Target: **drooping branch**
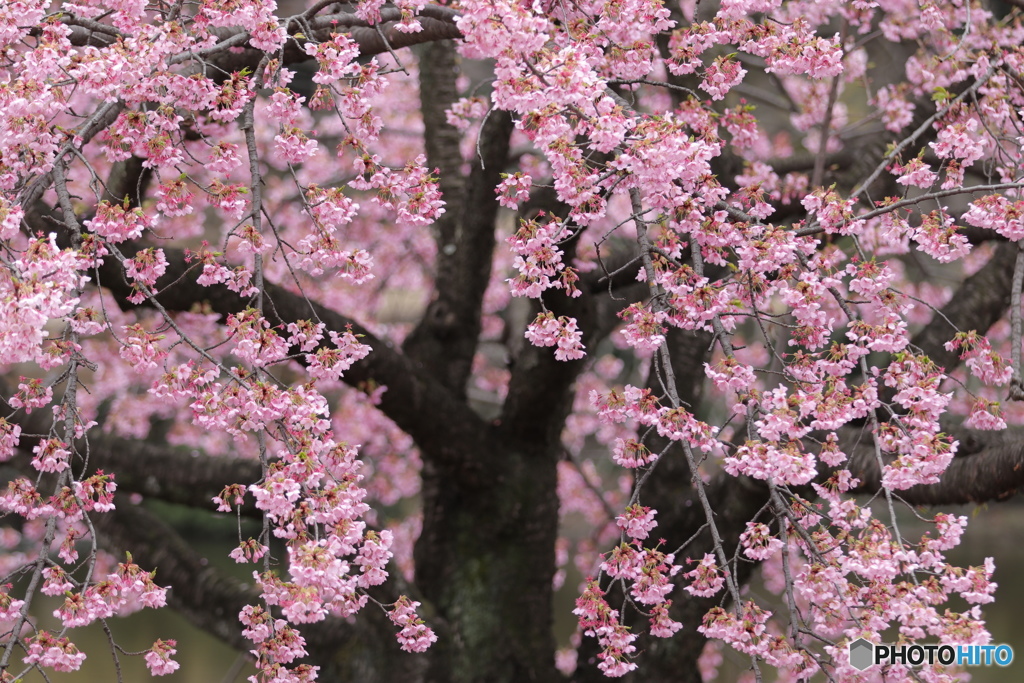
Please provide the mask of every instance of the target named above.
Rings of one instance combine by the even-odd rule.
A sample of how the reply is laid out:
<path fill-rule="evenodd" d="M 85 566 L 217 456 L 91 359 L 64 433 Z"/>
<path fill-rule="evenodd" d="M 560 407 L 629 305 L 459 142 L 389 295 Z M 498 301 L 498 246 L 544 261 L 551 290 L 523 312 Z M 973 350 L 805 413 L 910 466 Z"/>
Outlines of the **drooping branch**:
<path fill-rule="evenodd" d="M 235 580 L 213 566 L 158 516 L 143 506 L 132 505 L 125 496 L 116 496 L 116 511 L 91 517 L 102 547 L 119 557 L 130 551 L 135 562 L 147 570 L 157 569 L 156 583 L 172 587 L 168 594 L 168 604 L 199 627 L 241 651 L 249 651 L 254 645 L 242 635 L 238 615 L 244 606 L 261 604 L 260 592 L 254 587 Z M 357 680 L 384 683 L 395 680 L 418 680 L 417 672 L 425 666 L 423 659 L 399 650 L 393 627 L 380 609 L 370 609 L 359 615 L 357 623 L 331 617 L 321 622 L 305 625 L 303 632 L 310 660 L 321 667 L 321 677 L 327 680 Z"/>
<path fill-rule="evenodd" d="M 471 462 L 477 440 L 482 438 L 483 423 L 475 413 L 388 341 L 377 337 L 356 321 L 327 307 L 272 283 L 266 283 L 264 294 L 267 300 L 266 317 L 274 327 L 305 319 L 313 319 L 326 323 L 327 329 L 340 331 L 350 327 L 373 350 L 366 358 L 353 365 L 344 375 L 343 381 L 356 388 L 387 386 L 378 405 L 379 409 L 413 438 L 430 457 L 463 465 L 458 468 L 464 477 L 476 474 Z M 204 302 L 223 319 L 248 307 L 250 301 L 224 287 L 205 287 L 198 284 L 181 250 L 164 248 L 168 264 L 167 272 L 157 283 L 157 301 L 168 312 L 187 311 Z M 108 258 L 98 272 L 98 283 L 110 290 L 120 305 L 127 309 L 134 307 L 127 299 L 133 291 L 116 259 Z M 134 255 L 132 249 L 123 250 L 126 256 Z"/>
<path fill-rule="evenodd" d="M 261 464 L 255 460 L 222 456 L 212 457 L 198 450 L 99 433 L 99 428 L 93 428 L 86 439 L 81 439 L 76 450 L 89 460 L 71 463 L 74 469 L 88 476 L 100 470 L 114 474 L 118 490 L 137 493 L 166 502 L 202 509 L 211 509 L 212 499 L 220 494 L 226 485 L 236 483 L 246 484 L 259 481 L 262 476 Z M 52 414 L 45 410 L 35 410 L 28 414 L 21 410 L 15 410 L 1 397 L 0 402 L 8 421 L 22 429 L 18 453 L 10 463 L 28 477 L 39 475 L 29 464 L 29 453 L 51 430 Z M 11 393 L 8 383 L 0 377 L 0 395 L 7 396 Z M 256 509 L 249 500 L 243 510 L 245 514 L 255 515 Z"/>
<path fill-rule="evenodd" d="M 657 509 L 663 524 L 675 527 L 684 509 L 693 503 L 679 493 L 692 487 L 690 469 L 679 450 L 670 449 L 673 442 L 652 432 L 647 438 L 648 446 L 653 453 L 664 453 L 663 458 L 657 464 L 657 476 L 653 476 L 645 483 L 642 494 L 644 504 Z M 705 381 L 703 365 L 710 356 L 714 334 L 704 331 L 687 331 L 673 328 L 667 333 L 666 338 L 676 379 L 676 391 L 681 401 L 692 411 L 698 407 L 702 398 Z M 663 393 L 661 386 L 663 378 L 658 375 L 656 363 L 652 362 L 647 384 L 657 396 Z"/>
<path fill-rule="evenodd" d="M 918 486 L 898 494 L 910 504 L 950 504 L 999 500 L 1013 494 L 1024 482 L 1024 439 L 1019 434 L 970 432 L 965 430 L 956 433 L 963 446 L 938 485 Z M 953 298 L 913 340 L 914 344 L 948 371 L 960 364 L 959 357 L 942 346 L 959 330 L 977 329 L 984 332 L 1006 312 L 1015 247 L 1001 244 L 988 264 L 965 282 Z M 700 529 L 704 521 L 687 484 L 671 466 L 674 460 L 659 464 L 659 473 L 645 486 L 643 502 L 659 510 L 660 529 L 673 542 L 684 540 Z M 718 473 L 708 487 L 716 512 L 716 522 L 731 552 L 747 522 L 768 504 L 771 495 L 762 482 Z M 677 681 L 682 667 L 696 659 L 704 644 L 697 636 L 681 640 L 649 638 L 644 641 L 645 660 L 644 681 Z M 852 451 L 850 469 L 862 482 L 856 492 L 875 493 L 882 483 L 873 447 L 868 449 L 869 436 L 859 448 L 852 447 L 858 440 L 852 429 L 841 433 L 841 440 Z M 687 625 L 696 624 L 716 601 L 691 597 L 673 604 L 673 617 Z M 690 354 L 679 354 L 676 347 L 673 361 L 679 373 L 691 381 L 700 378 L 699 364 L 686 361 Z M 687 556 L 698 557 L 712 549 L 708 533 L 699 534 L 685 550 Z M 743 583 L 756 564 L 742 560 L 737 566 L 738 579 Z M 596 680 L 595 670 L 581 667 L 576 680 Z"/>
<path fill-rule="evenodd" d="M 258 604 L 261 595 L 254 587 L 238 582 L 214 568 L 172 528 L 146 507 L 130 504 L 126 493 L 131 492 L 170 503 L 200 509 L 210 509 L 212 497 L 219 494 L 224 484 L 255 482 L 263 475 L 258 460 L 209 456 L 197 451 L 94 433 L 78 449 L 89 456 L 86 474 L 101 470 L 115 473 L 118 490 L 114 512 L 90 515 L 102 547 L 118 556 L 130 551 L 135 561 L 148 570 L 158 569 L 158 584 L 172 587 L 167 602 L 193 623 L 236 648 L 247 651 L 253 645 L 242 636 L 237 614 L 247 604 Z M 355 626 L 344 620 L 333 618 L 307 626 L 303 631 L 310 657 L 329 680 L 362 680 L 386 683 L 392 680 L 414 680 L 413 673 L 422 670 L 426 662 L 400 650 L 393 636 L 393 626 L 381 609 L 362 611 Z M 38 474 L 29 466 L 27 453 L 48 430 L 50 419 L 47 411 L 34 411 L 28 415 L 16 410 L 11 420 L 23 428 L 19 455 L 9 464 L 29 475 Z M 402 592 L 423 601 L 416 587 L 393 575 L 386 584 L 373 589 L 374 598 L 385 603 L 393 603 Z M 261 514 L 249 499 L 238 511 L 244 516 L 259 518 Z M 433 626 L 443 633 L 445 624 L 434 616 Z"/>
<path fill-rule="evenodd" d="M 913 504 L 956 504 L 1004 499 L 1017 490 L 1024 478 L 1024 441 L 1017 432 L 991 433 L 960 429 L 955 432 L 961 446 L 938 484 L 920 485 L 899 493 L 900 497 Z M 984 333 L 1005 314 L 1010 301 L 1013 268 L 1017 249 L 1015 244 L 1004 243 L 997 246 L 992 257 L 986 265 L 962 283 L 952 298 L 912 340 L 911 344 L 949 374 L 960 364 L 959 354 L 944 347 L 957 331 L 975 330 Z M 851 459 L 849 469 L 861 482 L 856 492 L 875 493 L 881 486 L 881 470 L 870 438 L 854 428 L 840 432 L 840 443 Z M 893 461 L 891 456 L 883 456 L 883 464 Z"/>
<path fill-rule="evenodd" d="M 409 434 L 430 458 L 449 462 L 462 477 L 475 477 L 478 471 L 471 456 L 481 447 L 484 423 L 461 399 L 462 388 L 453 391 L 432 376 L 430 368 L 444 365 L 447 361 L 443 344 L 429 364 L 412 360 L 388 340 L 378 338 L 356 321 L 271 282 L 265 285 L 268 319 L 275 327 L 310 318 L 324 322 L 329 330 L 341 331 L 350 326 L 373 351 L 348 371 L 343 379 L 353 388 L 387 387 L 377 407 Z M 463 269 L 472 274 L 459 280 L 465 287 L 453 289 L 452 298 L 461 297 L 462 322 L 475 320 L 470 343 L 474 349 L 479 328 L 479 307 L 489 270 L 496 202 L 489 196 L 492 208 L 468 209 L 466 201 L 452 210 L 465 214 Z M 172 313 L 191 310 L 195 305 L 206 302 L 223 319 L 250 306 L 249 300 L 223 287 L 203 287 L 197 283 L 181 249 L 164 248 L 169 267 L 157 284 L 159 306 Z M 493 122 L 494 141 L 484 146 L 486 167 L 470 175 L 471 196 L 480 207 L 489 182 L 494 182 L 506 156 L 511 123 L 501 114 Z M 137 203 L 151 176 L 135 157 L 114 165 L 106 190 L 116 197 L 127 196 Z M 128 311 L 136 306 L 127 300 L 134 292 L 117 260 L 109 256 L 95 273 L 95 283 L 109 289 L 120 307 Z M 61 215 L 37 200 L 25 217 L 32 230 L 51 231 L 61 224 Z M 133 257 L 140 244 L 121 245 L 125 257 Z M 482 265 L 473 261 L 468 254 L 481 252 L 481 243 L 486 254 Z M 473 350 L 467 352 L 468 360 L 462 376 L 469 372 Z M 58 233 L 59 244 L 68 241 L 65 234 Z"/>
<path fill-rule="evenodd" d="M 466 465 L 479 446 L 471 440 L 480 437 L 482 423 L 462 400 L 480 326 L 480 304 L 490 269 L 494 220 L 497 204 L 491 193 L 507 157 L 511 120 L 503 113 L 491 118 L 484 132 L 483 163 L 470 175 L 471 200 L 453 203 L 451 213 L 460 218 L 455 258 L 462 276 L 442 278 L 448 285 L 450 309 L 458 309 L 454 322 L 446 315 L 437 316 L 445 328 L 459 330 L 464 363 L 458 365 L 458 380 L 450 382 L 430 376 L 434 368 L 452 366 L 445 354 L 452 351 L 451 339 L 443 339 L 430 358 L 412 360 L 384 340 L 378 339 L 355 321 L 271 283 L 264 290 L 269 302 L 267 318 L 275 325 L 312 317 L 339 331 L 350 325 L 374 351 L 346 374 L 345 380 L 354 387 L 388 386 L 378 407 L 410 435 L 430 458 L 450 461 L 463 476 L 471 476 L 476 469 Z M 188 269 L 180 250 L 164 249 L 171 266 L 157 288 L 169 287 L 158 296 L 159 304 L 171 312 L 190 310 L 196 303 L 207 302 L 223 318 L 246 308 L 249 301 L 227 290 L 202 288 L 194 282 L 194 275 L 182 277 Z M 289 22 L 289 31 L 305 30 L 326 39 L 332 31 L 360 27 L 379 36 L 378 30 L 352 14 L 333 14 Z M 97 274 L 98 282 L 111 290 L 124 309 L 131 291 L 118 262 L 110 257 Z M 118 164 L 108 186 L 108 192 L 120 198 L 122 192 L 138 201 L 136 188 L 147 179 L 141 168 L 123 168 Z M 205 54 L 206 62 L 228 70 L 232 65 L 216 63 L 222 55 L 227 60 L 261 58 L 263 53 L 247 49 L 228 51 L 226 46 L 239 44 L 237 31 L 225 30 L 217 32 L 225 51 Z M 432 35 L 430 27 L 447 26 L 450 34 L 458 14 L 445 7 L 426 7 L 421 14 L 427 39 Z M 35 227 L 53 229 L 45 219 L 47 210 L 36 200 L 26 222 Z M 381 23 L 400 20 L 401 12 L 391 5 L 381 9 Z M 309 59 L 293 39 L 284 51 L 298 60 Z M 112 106 L 102 121 L 107 126 L 121 108 Z M 91 120 L 82 133 L 91 137 L 99 124 Z M 446 102 L 436 112 L 444 124 Z M 458 152 L 458 135 L 454 135 L 454 150 Z M 133 257 L 132 248 L 127 248 L 124 256 Z M 46 184 L 39 182 L 36 195 Z M 453 172 L 444 177 L 458 178 Z"/>
<path fill-rule="evenodd" d="M 173 587 L 168 594 L 168 604 L 183 614 L 194 624 L 215 635 L 238 650 L 249 650 L 252 644 L 242 637 L 237 617 L 242 608 L 249 604 L 258 604 L 260 592 L 225 575 L 213 567 L 158 516 L 143 507 L 131 504 L 125 496 L 116 496 L 115 500 L 116 510 L 108 514 L 93 515 L 92 520 L 103 547 L 118 557 L 130 551 L 135 562 L 147 570 L 157 569 L 157 583 Z"/>

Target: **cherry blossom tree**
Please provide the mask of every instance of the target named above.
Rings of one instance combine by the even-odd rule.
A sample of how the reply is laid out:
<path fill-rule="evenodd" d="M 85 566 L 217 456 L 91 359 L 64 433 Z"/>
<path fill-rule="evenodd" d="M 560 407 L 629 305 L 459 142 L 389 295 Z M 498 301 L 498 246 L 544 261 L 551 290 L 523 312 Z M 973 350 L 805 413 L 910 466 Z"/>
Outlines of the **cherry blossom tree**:
<path fill-rule="evenodd" d="M 304 5 L 266 0 L 9 0 L 0 6 L 0 360 L 3 364 L 0 519 L 0 680 L 79 668 L 86 657 L 125 657 L 124 650 L 80 651 L 77 630 L 141 608 L 171 608 L 253 657 L 257 681 L 587 681 L 631 675 L 646 681 L 713 680 L 724 649 L 734 650 L 754 680 L 904 681 L 907 668 L 855 670 L 845 648 L 855 638 L 988 642 L 981 606 L 994 600 L 993 559 L 965 568 L 947 561 L 968 520 L 922 507 L 1006 499 L 1024 482 L 1022 439 L 1021 304 L 1024 263 L 1024 4 L 1014 0 L 630 0 L 317 1 Z M 222 552 L 252 571 L 244 584 L 211 567 L 148 503 L 156 500 L 237 518 L 238 544 Z M 577 632 L 568 648 L 552 630 L 554 591 L 575 577 Z M 154 676 L 174 672 L 188 650 L 164 638 L 139 655 Z M 37 620 L 40 595 L 64 597 L 51 630 Z M 958 673 L 935 664 L 913 674 L 923 681 L 954 681 Z M 915 515 L 935 529 L 915 538 L 904 523 Z M 771 596 L 745 589 L 756 573 Z"/>

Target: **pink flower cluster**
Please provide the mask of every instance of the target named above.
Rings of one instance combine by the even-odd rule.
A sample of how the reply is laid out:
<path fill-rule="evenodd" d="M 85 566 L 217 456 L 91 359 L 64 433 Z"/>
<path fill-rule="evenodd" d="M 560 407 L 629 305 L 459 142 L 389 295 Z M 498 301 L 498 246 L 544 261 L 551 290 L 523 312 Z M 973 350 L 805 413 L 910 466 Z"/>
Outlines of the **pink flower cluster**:
<path fill-rule="evenodd" d="M 267 680 L 284 680 L 298 682 L 315 680 L 318 667 L 312 667 L 305 665 L 289 668 L 287 665 L 308 654 L 305 645 L 305 638 L 283 619 L 275 619 L 261 607 L 246 606 L 239 614 L 240 621 L 246 627 L 242 632 L 244 636 L 255 644 L 256 648 L 250 651 L 256 658 L 256 666 Z"/>
<path fill-rule="evenodd" d="M 986 384 L 993 385 L 1004 385 L 1010 381 L 1013 369 L 1004 358 L 992 350 L 989 340 L 975 331 L 958 332 L 953 339 L 945 343 L 944 347 L 950 351 L 959 351 L 961 360 L 965 360 L 967 366 L 976 377 Z"/>
<path fill-rule="evenodd" d="M 398 222 L 410 225 L 429 225 L 446 211 L 436 179 L 424 166 L 427 157 L 420 155 L 397 172 L 381 164 L 378 157 L 364 156 L 356 159 L 354 164 L 359 177 L 349 182 L 351 186 L 360 190 L 377 190 L 373 200 L 385 209 L 396 211 Z"/>
<path fill-rule="evenodd" d="M 641 467 L 651 462 L 654 456 L 647 447 L 642 443 L 633 438 L 627 439 L 616 439 L 613 447 L 612 456 L 614 461 L 622 467 L 633 468 Z"/>
<path fill-rule="evenodd" d="M 687 592 L 698 597 L 711 597 L 719 592 L 725 583 L 723 572 L 718 566 L 712 554 L 706 553 L 693 570 L 684 573 L 681 575 L 691 580 L 690 584 L 684 587 Z"/>
<path fill-rule="evenodd" d="M 13 456 L 20 440 L 21 428 L 19 424 L 11 424 L 5 418 L 0 418 L 0 462 L 6 462 Z"/>
<path fill-rule="evenodd" d="M 127 202 L 123 205 L 111 204 L 104 200 L 98 204 L 95 218 L 85 221 L 85 226 L 111 243 L 116 243 L 136 239 L 141 236 L 143 231 L 154 226 L 154 220 L 145 214 L 141 208 L 131 208 Z"/>
<path fill-rule="evenodd" d="M 99 582 L 85 587 L 82 592 L 72 593 L 66 574 L 62 571 L 51 571 L 47 578 L 48 594 L 54 594 L 64 587 L 66 594 L 64 602 L 52 615 L 61 620 L 65 627 L 76 627 L 88 625 L 99 619 L 106 619 L 120 612 L 136 610 L 140 607 L 160 608 L 166 604 L 166 589 L 158 586 L 154 581 L 154 573 L 145 572 L 132 562 L 129 554 L 128 561 L 119 564 L 117 570 Z"/>
<path fill-rule="evenodd" d="M 468 129 L 472 120 L 478 120 L 483 118 L 488 109 L 488 105 L 482 97 L 463 97 L 453 104 L 446 112 L 446 119 L 448 123 L 462 131 Z"/>
<path fill-rule="evenodd" d="M 918 157 L 913 159 L 904 166 L 896 165 L 892 168 L 893 172 L 902 174 L 897 179 L 897 183 L 904 185 L 926 189 L 930 188 L 936 181 L 938 176 L 922 158 Z"/>
<path fill-rule="evenodd" d="M 163 640 L 161 639 L 156 641 L 152 647 L 147 653 L 144 658 L 152 676 L 159 676 L 171 674 L 180 667 L 179 663 L 170 658 L 176 653 L 176 640 Z"/>
<path fill-rule="evenodd" d="M 28 651 L 24 661 L 28 664 L 36 664 L 40 666 L 47 667 L 59 672 L 66 672 L 77 671 L 87 657 L 68 638 L 56 636 L 47 631 L 41 631 L 28 641 Z"/>
<path fill-rule="evenodd" d="M 401 629 L 398 634 L 398 640 L 403 650 L 410 652 L 422 652 L 429 648 L 432 643 L 436 642 L 437 637 L 434 633 L 416 614 L 416 609 L 421 603 L 410 600 L 402 595 L 388 614 L 390 621 Z"/>
<path fill-rule="evenodd" d="M 27 378 L 23 376 L 19 378 L 18 392 L 7 401 L 12 407 L 25 409 L 26 413 L 31 413 L 33 409 L 48 405 L 52 399 L 52 388 L 49 384 L 45 384 L 41 378 Z"/>
<path fill-rule="evenodd" d="M 600 588 L 596 580 L 588 578 L 584 592 L 576 601 L 576 606 L 573 612 L 579 619 L 579 624 L 585 635 L 597 638 L 602 650 L 598 656 L 600 660 L 598 667 L 607 677 L 620 677 L 637 668 L 637 664 L 631 661 L 636 648 L 632 643 L 636 638 L 619 620 L 619 612 L 611 608 L 603 597 L 605 593 Z"/>
<path fill-rule="evenodd" d="M 527 328 L 525 336 L 533 345 L 542 347 L 555 346 L 555 359 L 562 361 L 576 360 L 585 357 L 585 348 L 581 341 L 582 333 L 578 330 L 576 320 L 564 316 L 557 318 L 550 312 L 541 312 L 537 317 Z"/>
<path fill-rule="evenodd" d="M 642 540 L 647 538 L 650 532 L 657 524 L 654 520 L 657 511 L 646 507 L 642 507 L 637 503 L 627 508 L 624 514 L 616 517 L 616 524 L 630 539 Z"/>
<path fill-rule="evenodd" d="M 137 252 L 135 256 L 125 261 L 126 274 L 138 285 L 152 289 L 156 282 L 166 271 L 168 264 L 163 249 L 157 248 L 147 248 Z M 139 289 L 129 299 L 134 303 L 141 303 L 145 297 Z"/>
<path fill-rule="evenodd" d="M 520 274 L 515 278 L 508 280 L 513 296 L 524 296 L 532 298 L 539 298 L 543 292 L 551 288 L 562 288 L 572 297 L 577 297 L 582 293 L 574 286 L 578 278 L 575 269 L 566 265 L 562 260 L 564 253 L 556 244 L 569 236 L 564 224 L 556 220 L 543 221 L 544 215 L 540 214 L 537 218 L 521 221 L 519 230 L 507 240 L 516 256 L 513 265 Z"/>
<path fill-rule="evenodd" d="M 991 229 L 1011 241 L 1017 241 L 1024 237 L 1024 200 L 1019 199 L 1012 201 L 1003 195 L 989 195 L 971 202 L 969 209 L 963 216 L 964 221 L 977 227 Z"/>
<path fill-rule="evenodd" d="M 233 353 L 244 362 L 260 367 L 280 361 L 288 355 L 288 342 L 271 327 L 269 322 L 262 317 L 256 309 L 250 308 L 240 313 L 230 316 L 227 322 L 227 327 L 232 333 L 234 344 Z"/>
<path fill-rule="evenodd" d="M 753 368 L 748 365 L 740 363 L 734 358 L 725 358 L 713 368 L 709 363 L 704 363 L 705 373 L 718 389 L 724 391 L 730 388 L 740 394 L 746 393 L 754 386 L 756 379 Z"/>
<path fill-rule="evenodd" d="M 128 362 L 136 373 L 145 373 L 157 368 L 160 361 L 167 356 L 167 352 L 156 344 L 166 337 L 161 334 L 153 334 L 146 331 L 141 324 L 136 323 L 122 328 L 122 342 L 119 352 L 120 357 Z"/>
<path fill-rule="evenodd" d="M 747 522 L 746 529 L 741 535 L 740 540 L 745 555 L 754 560 L 766 560 L 782 548 L 783 543 L 780 539 L 773 537 L 767 525 L 762 523 Z"/>
<path fill-rule="evenodd" d="M 356 335 L 349 329 L 340 335 L 333 330 L 329 331 L 330 340 L 335 344 L 335 348 L 320 347 L 315 353 L 306 355 L 309 374 L 314 377 L 326 379 L 340 379 L 344 373 L 357 361 L 369 355 L 371 347 L 359 342 Z"/>
<path fill-rule="evenodd" d="M 55 438 L 41 440 L 33 449 L 32 467 L 41 472 L 60 472 L 71 467 L 70 458 L 71 454 L 64 442 Z"/>
<path fill-rule="evenodd" d="M 532 183 L 531 175 L 520 172 L 511 174 L 502 174 L 503 180 L 496 188 L 499 203 L 503 206 L 510 209 L 517 209 L 519 204 L 529 198 L 529 193 Z"/>
<path fill-rule="evenodd" d="M 316 83 L 326 85 L 333 84 L 342 79 L 353 77 L 359 73 L 359 65 L 354 63 L 359 53 L 358 45 L 345 34 L 336 33 L 331 36 L 330 40 L 318 43 L 307 42 L 304 47 L 305 52 L 310 56 L 316 58 L 319 68 L 312 80 Z"/>
<path fill-rule="evenodd" d="M 742 81 L 747 71 L 740 66 L 739 62 L 734 59 L 719 56 L 705 70 L 703 79 L 698 86 L 709 93 L 714 101 L 723 99 L 728 92 Z"/>
<path fill-rule="evenodd" d="M 11 583 L 0 585 L 0 622 L 8 622 L 12 621 L 18 617 L 25 603 L 23 600 L 15 599 L 10 596 L 9 592 L 12 587 Z"/>
<path fill-rule="evenodd" d="M 666 329 L 662 323 L 667 319 L 668 315 L 663 311 L 655 311 L 646 306 L 636 303 L 619 312 L 619 318 L 629 321 L 622 331 L 628 345 L 644 352 L 653 352 L 664 343 Z"/>
<path fill-rule="evenodd" d="M 274 0 L 234 0 L 230 2 L 222 2 L 218 0 L 204 0 L 196 15 L 196 22 L 201 26 L 240 26 L 250 33 L 249 43 L 255 48 L 273 54 L 281 48 L 286 39 L 286 31 L 276 16 L 277 4 Z"/>

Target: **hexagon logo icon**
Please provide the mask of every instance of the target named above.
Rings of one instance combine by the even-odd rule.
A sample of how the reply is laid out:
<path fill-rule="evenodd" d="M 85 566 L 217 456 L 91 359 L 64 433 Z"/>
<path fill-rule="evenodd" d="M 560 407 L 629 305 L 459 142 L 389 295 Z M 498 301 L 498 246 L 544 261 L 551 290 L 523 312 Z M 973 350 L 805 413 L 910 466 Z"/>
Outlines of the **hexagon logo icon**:
<path fill-rule="evenodd" d="M 874 663 L 874 658 L 873 653 L 875 645 L 863 638 L 859 638 L 850 643 L 848 647 L 850 665 L 860 671 L 863 671 Z"/>

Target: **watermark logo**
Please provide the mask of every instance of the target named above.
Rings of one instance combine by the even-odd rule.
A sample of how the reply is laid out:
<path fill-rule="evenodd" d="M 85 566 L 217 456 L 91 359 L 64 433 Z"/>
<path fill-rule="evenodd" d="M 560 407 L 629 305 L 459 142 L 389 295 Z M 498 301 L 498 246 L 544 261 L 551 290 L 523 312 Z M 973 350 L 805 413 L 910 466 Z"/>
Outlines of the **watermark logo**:
<path fill-rule="evenodd" d="M 873 665 L 886 664 L 901 664 L 909 666 L 919 666 L 925 664 L 932 664 L 970 666 L 1008 666 L 1013 660 L 1013 648 L 1007 644 L 991 645 L 908 644 L 904 645 L 875 644 L 863 638 L 859 638 L 849 643 L 848 649 L 850 665 L 858 670 L 862 671 Z"/>

